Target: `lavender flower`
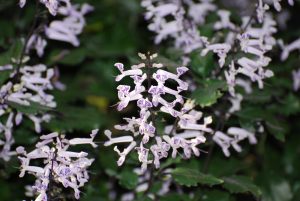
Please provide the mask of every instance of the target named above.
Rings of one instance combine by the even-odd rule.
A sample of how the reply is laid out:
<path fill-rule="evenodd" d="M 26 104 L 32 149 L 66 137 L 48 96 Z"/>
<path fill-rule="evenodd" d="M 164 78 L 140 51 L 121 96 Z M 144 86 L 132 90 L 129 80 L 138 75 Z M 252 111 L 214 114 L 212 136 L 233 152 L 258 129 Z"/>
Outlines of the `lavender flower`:
<path fill-rule="evenodd" d="M 251 144 L 256 144 L 257 142 L 256 138 L 254 134 L 244 129 L 235 127 L 231 127 L 227 130 L 227 134 L 223 133 L 224 132 L 218 131 L 216 132 L 213 137 L 213 141 L 217 143 L 222 149 L 223 152 L 225 156 L 229 157 L 230 155 L 229 148 L 232 146 L 237 152 L 241 152 L 242 150 L 238 143 L 239 142 L 247 138 Z"/>
<path fill-rule="evenodd" d="M 32 190 L 37 196 L 36 200 L 47 200 L 48 195 L 46 193 L 49 187 L 50 182 L 54 182 L 61 183 L 66 188 L 72 188 L 74 191 L 74 195 L 76 199 L 80 199 L 80 192 L 79 188 L 84 186 L 84 185 L 89 179 L 87 169 L 95 159 L 87 159 L 88 154 L 84 152 L 78 152 L 68 151 L 70 146 L 80 144 L 90 144 L 95 147 L 93 140 L 98 131 L 97 129 L 92 131 L 91 138 L 78 138 L 67 140 L 64 136 L 57 133 L 51 133 L 47 135 L 42 135 L 40 138 L 41 141 L 36 144 L 36 149 L 28 153 L 27 153 L 23 147 L 18 147 L 17 149 L 18 157 L 21 162 L 21 170 L 20 177 L 24 176 L 26 172 L 31 174 L 36 177 L 35 185 L 32 186 Z M 30 165 L 32 160 L 43 160 L 43 167 Z"/>
<path fill-rule="evenodd" d="M 124 136 L 112 138 L 110 130 L 104 131 L 109 140 L 103 146 L 109 146 L 113 144 L 130 143 L 122 152 L 116 145 L 114 149 L 120 157 L 117 163 L 120 167 L 124 163 L 127 155 L 134 150 L 138 152 L 138 158 L 141 163 L 141 170 L 145 173 L 148 165 L 153 163 L 156 168 L 160 168 L 160 160 L 168 157 L 169 150 L 172 148 L 172 157 L 176 157 L 180 148 L 184 153 L 184 157 L 189 158 L 193 155 L 199 156 L 200 152 L 197 147 L 200 144 L 205 142 L 204 133 L 212 133 L 212 129 L 208 128 L 212 121 L 211 117 L 205 117 L 203 123 L 198 122 L 202 120 L 203 114 L 193 109 L 194 107 L 194 102 L 189 100 L 185 102 L 180 93 L 188 89 L 188 84 L 184 81 L 180 77 L 188 71 L 188 67 L 180 67 L 176 68 L 176 73 L 171 73 L 164 69 L 162 64 L 153 62 L 157 55 L 143 54 L 139 53 L 142 63 L 131 66 L 131 70 L 124 70 L 124 65 L 116 62 L 115 67 L 121 72 L 116 78 L 117 83 L 121 81 L 126 77 L 130 77 L 133 81 L 135 85 L 131 91 L 131 86 L 127 85 L 120 85 L 117 87 L 119 100 L 117 110 L 123 110 L 131 102 L 135 102 L 139 110 L 139 117 L 123 118 L 128 123 L 121 125 L 115 125 L 115 129 L 130 132 L 133 134 Z M 158 134 L 155 123 L 156 114 L 154 110 L 166 113 L 173 117 L 178 119 L 178 124 L 171 126 L 167 126 L 163 134 Z M 168 81 L 172 81 L 177 84 L 175 89 L 165 86 Z M 176 126 L 185 131 L 182 133 L 176 133 Z M 166 96 L 174 97 L 172 101 L 165 99 Z M 181 105 L 181 110 L 174 109 Z M 148 159 L 152 153 L 153 160 Z"/>
<path fill-rule="evenodd" d="M 53 96 L 48 94 L 47 91 L 53 89 L 51 79 L 53 76 L 53 69 L 47 69 L 45 65 L 39 64 L 41 65 L 29 66 L 24 66 L 19 70 L 20 78 L 20 82 L 13 83 L 9 81 L 1 87 L 0 92 L 1 99 L 0 106 L 0 117 L 6 118 L 6 123 L 0 122 L 0 132 L 1 136 L 0 145 L 2 149 L 0 153 L 0 157 L 7 161 L 15 153 L 11 150 L 11 146 L 14 142 L 13 133 L 13 128 L 18 125 L 22 122 L 24 116 L 28 117 L 29 119 L 33 121 L 36 132 L 41 132 L 41 123 L 50 121 L 51 116 L 45 113 L 43 114 L 24 114 L 21 112 L 14 112 L 11 107 L 11 104 L 15 104 L 27 107 L 30 107 L 32 103 L 36 103 L 46 107 L 52 108 L 56 107 L 56 103 Z M 15 76 L 17 73 L 15 69 L 11 73 L 11 77 Z M 5 68 L 5 70 L 10 70 L 10 68 Z"/>

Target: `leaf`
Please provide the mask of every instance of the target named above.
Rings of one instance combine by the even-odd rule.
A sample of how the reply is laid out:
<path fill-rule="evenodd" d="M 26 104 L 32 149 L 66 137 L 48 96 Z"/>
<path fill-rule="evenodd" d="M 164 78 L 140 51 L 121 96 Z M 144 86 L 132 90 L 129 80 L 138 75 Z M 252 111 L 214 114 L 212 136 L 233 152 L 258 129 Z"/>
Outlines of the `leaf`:
<path fill-rule="evenodd" d="M 172 193 L 165 195 L 160 198 L 161 201 L 188 201 L 193 200 L 187 195 L 183 194 L 179 195 L 178 193 Z"/>
<path fill-rule="evenodd" d="M 209 76 L 211 72 L 215 66 L 214 65 L 213 55 L 212 53 L 208 53 L 205 57 L 201 57 L 199 52 L 195 52 L 191 54 L 191 69 L 196 73 L 205 78 L 205 77 Z"/>
<path fill-rule="evenodd" d="M 192 97 L 201 107 L 207 107 L 212 105 L 216 103 L 219 98 L 222 97 L 223 93 L 222 95 L 221 89 L 224 89 L 225 84 L 224 81 L 218 80 L 206 80 L 203 85 L 202 88 L 198 89 L 193 92 Z"/>
<path fill-rule="evenodd" d="M 45 106 L 42 105 L 36 102 L 31 101 L 29 106 L 20 105 L 20 104 L 14 102 L 8 101 L 7 100 L 8 105 L 13 108 L 22 113 L 30 115 L 31 114 L 35 114 L 52 110 L 52 108 Z"/>
<path fill-rule="evenodd" d="M 119 176 L 119 184 L 125 188 L 130 190 L 135 189 L 136 185 L 137 187 L 138 181 L 138 175 L 132 171 L 126 170 L 122 172 Z"/>
<path fill-rule="evenodd" d="M 289 126 L 284 120 L 276 119 L 276 117 L 269 119 L 266 121 L 266 126 L 268 130 L 276 139 L 281 141 L 284 142 L 285 140 L 285 136 L 288 132 L 289 130 Z"/>
<path fill-rule="evenodd" d="M 202 173 L 194 169 L 182 168 L 177 168 L 172 171 L 172 176 L 177 183 L 181 185 L 184 185 L 189 187 L 192 186 L 196 186 L 199 184 L 209 185 L 210 186 L 219 184 L 223 183 L 223 180 L 222 180 L 210 175 Z"/>
<path fill-rule="evenodd" d="M 51 120 L 51 121 L 44 126 L 48 127 L 50 130 L 69 131 L 77 130 L 86 131 L 90 131 L 88 130 L 101 126 L 98 124 L 100 124 L 104 123 L 105 119 L 102 118 L 101 113 L 100 113 L 95 109 L 91 107 L 83 107 L 65 106 L 61 106 L 57 108 L 56 109 L 56 117 Z"/>
<path fill-rule="evenodd" d="M 9 78 L 12 71 L 10 70 L 5 70 L 7 71 L 2 71 L 0 74 L 0 86 L 2 86 L 7 80 Z"/>
<path fill-rule="evenodd" d="M 224 180 L 223 187 L 229 191 L 231 193 L 245 193 L 249 192 L 255 196 L 255 197 L 259 197 L 262 193 L 260 189 L 248 178 L 244 176 L 233 175 L 231 176 L 221 178 Z"/>
<path fill-rule="evenodd" d="M 200 197 L 196 200 L 207 201 L 230 201 L 232 200 L 229 192 L 225 191 L 223 191 L 215 189 L 201 189 L 201 191 L 195 193 L 197 197 L 197 193 L 199 194 L 198 197 Z M 192 199 L 195 200 L 197 199 Z"/>
<path fill-rule="evenodd" d="M 11 64 L 12 57 L 13 58 L 18 61 L 20 57 L 20 55 L 23 49 L 23 42 L 22 44 L 21 40 L 17 40 L 8 50 L 0 55 L 0 66 Z"/>
<path fill-rule="evenodd" d="M 298 113 L 300 110 L 300 102 L 299 98 L 298 98 L 294 95 L 291 93 L 283 100 L 283 104 L 280 110 L 277 110 L 281 113 L 285 115 L 290 115 Z"/>
<path fill-rule="evenodd" d="M 50 55 L 50 59 L 48 65 L 52 65 L 56 63 L 58 63 L 70 66 L 74 66 L 79 64 L 83 62 L 86 57 L 86 49 L 82 48 L 78 48 L 80 49 L 69 50 L 59 51 L 53 51 L 52 55 Z"/>

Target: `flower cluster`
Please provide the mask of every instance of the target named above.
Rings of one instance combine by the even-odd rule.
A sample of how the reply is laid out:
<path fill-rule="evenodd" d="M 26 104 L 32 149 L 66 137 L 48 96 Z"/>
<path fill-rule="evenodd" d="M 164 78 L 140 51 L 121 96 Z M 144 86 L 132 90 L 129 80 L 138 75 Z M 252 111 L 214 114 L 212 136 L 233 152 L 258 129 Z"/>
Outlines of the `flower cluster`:
<path fill-rule="evenodd" d="M 250 17 L 244 17 L 242 25 L 238 27 L 230 22 L 229 18 L 229 14 L 227 11 L 227 18 L 222 17 L 220 22 L 215 22 L 215 27 L 222 22 L 222 29 L 230 27 L 231 32 L 229 32 L 226 39 L 226 43 L 218 43 L 212 44 L 208 43 L 207 47 L 202 52 L 202 56 L 205 56 L 208 51 L 212 51 L 218 55 L 219 59 L 219 64 L 221 68 L 224 66 L 227 55 L 233 50 L 233 54 L 237 54 L 235 46 L 238 41 L 240 47 L 239 50 L 242 55 L 240 58 L 235 58 L 230 61 L 229 68 L 225 70 L 225 77 L 228 85 L 229 91 L 232 96 L 235 96 L 236 77 L 240 74 L 249 77 L 252 82 L 257 82 L 260 89 L 263 88 L 263 80 L 273 76 L 273 72 L 269 69 L 265 69 L 271 61 L 270 57 L 265 56 L 266 53 L 271 50 L 276 43 L 276 39 L 272 36 L 277 32 L 276 26 L 275 28 L 276 23 L 270 15 L 263 15 L 261 28 L 252 25 L 254 24 Z M 243 32 L 241 33 L 236 34 L 238 32 Z"/>
<path fill-rule="evenodd" d="M 127 85 L 119 85 L 117 88 L 120 101 L 118 104 L 118 110 L 123 110 L 129 103 L 135 101 L 139 109 L 139 117 L 125 118 L 126 124 L 116 125 L 114 129 L 132 132 L 132 135 L 117 137 L 113 138 L 111 131 L 106 130 L 105 135 L 110 139 L 103 145 L 108 146 L 119 143 L 130 143 L 124 150 L 120 151 L 117 145 L 113 148 L 119 155 L 118 165 L 121 166 L 124 162 L 128 154 L 133 150 L 137 151 L 139 160 L 142 164 L 141 168 L 144 172 L 149 164 L 154 164 L 156 168 L 159 168 L 161 159 L 167 158 L 172 148 L 172 157 L 175 158 L 179 150 L 183 150 L 183 157 L 189 158 L 193 155 L 199 156 L 201 151 L 196 147 L 200 144 L 205 143 L 206 139 L 203 133 L 212 133 L 212 129 L 207 126 L 212 123 L 212 117 L 207 117 L 203 118 L 203 114 L 194 109 L 194 102 L 189 100 L 185 102 L 180 92 L 184 91 L 188 89 L 188 84 L 179 78 L 188 70 L 186 67 L 178 67 L 175 74 L 163 69 L 162 63 L 154 63 L 153 61 L 157 55 L 145 55 L 140 53 L 139 55 L 143 62 L 137 65 L 133 65 L 130 70 L 124 70 L 124 65 L 120 63 L 115 64 L 121 74 L 116 77 L 117 83 L 127 76 L 133 79 L 135 86 L 131 91 L 131 86 Z M 162 133 L 157 133 L 156 122 L 156 116 L 158 112 L 166 113 L 176 119 L 174 126 L 167 126 Z M 166 86 L 167 81 L 172 81 L 178 84 L 175 90 Z M 147 80 L 146 87 L 142 84 Z M 178 111 L 179 106 L 183 107 Z M 178 127 L 181 132 L 178 132 Z"/>
<path fill-rule="evenodd" d="M 277 32 L 276 23 L 269 12 L 271 3 L 277 11 L 281 10 L 280 0 L 274 0 L 270 1 L 258 0 L 256 4 L 255 12 L 258 23 L 255 23 L 255 17 L 249 15 L 243 17 L 242 24 L 235 23 L 230 20 L 231 11 L 219 9 L 213 0 L 203 0 L 196 3 L 191 0 L 182 1 L 172 0 L 154 1 L 156 0 L 142 0 L 142 6 L 146 8 L 145 19 L 151 21 L 148 29 L 156 33 L 155 43 L 159 43 L 164 39 L 170 38 L 174 39 L 174 46 L 182 51 L 186 54 L 196 50 L 201 50 L 201 55 L 204 56 L 210 51 L 216 53 L 219 58 L 219 66 L 222 67 L 229 64 L 224 73 L 229 89 L 230 95 L 235 96 L 236 79 L 244 79 L 244 76 L 249 77 L 252 82 L 258 82 L 259 88 L 263 88 L 263 79 L 273 76 L 273 72 L 266 68 L 272 59 L 264 55 L 276 45 L 276 39 L 272 36 Z M 211 25 L 216 34 L 209 38 L 201 35 L 197 28 L 206 23 L 206 17 L 212 12 L 216 12 L 220 19 Z M 284 52 L 282 58 L 286 58 L 290 51 L 297 48 L 297 42 L 286 47 Z M 183 56 L 183 62 L 188 63 L 190 58 Z M 226 59 L 230 53 L 234 58 L 228 61 Z M 288 0 L 289 5 L 294 5 L 293 0 Z M 235 58 L 240 52 L 242 56 L 239 58 Z M 224 29 L 224 34 L 220 34 Z M 224 37 L 223 41 L 220 39 Z"/>
<path fill-rule="evenodd" d="M 50 0 L 52 1 L 44 0 L 39 1 L 44 4 L 49 10 L 52 15 L 58 15 L 63 17 L 63 19 L 50 22 L 50 24 L 42 28 L 40 28 L 32 35 L 27 44 L 26 50 L 28 54 L 31 49 L 36 50 L 37 54 L 39 57 L 43 56 L 45 47 L 46 47 L 47 43 L 46 39 L 42 37 L 42 31 L 48 39 L 66 42 L 71 44 L 74 46 L 79 46 L 80 43 L 77 35 L 81 34 L 86 23 L 85 20 L 84 15 L 92 11 L 93 7 L 85 3 L 81 6 L 77 5 L 72 5 L 70 0 Z M 20 0 L 20 6 L 22 7 L 25 5 L 26 1 Z"/>
<path fill-rule="evenodd" d="M 163 40 L 168 38 L 172 38 L 176 41 L 174 43 L 175 47 L 181 49 L 185 53 L 189 53 L 196 49 L 202 48 L 207 41 L 207 37 L 201 36 L 197 28 L 197 25 L 203 25 L 205 21 L 205 18 L 208 13 L 216 10 L 216 6 L 209 1 L 203 1 L 196 3 L 190 0 L 186 1 L 179 1 L 173 0 L 163 1 L 147 0 L 143 0 L 141 4 L 145 7 L 147 11 L 145 15 L 146 20 L 152 20 L 148 27 L 152 31 L 156 33 L 155 42 L 157 44 Z M 189 19 L 185 19 L 187 15 Z M 185 10 L 185 6 L 187 9 Z"/>
<path fill-rule="evenodd" d="M 26 172 L 35 176 L 36 178 L 35 184 L 31 187 L 33 191 L 37 196 L 36 200 L 47 200 L 47 192 L 53 183 L 51 182 L 60 183 L 66 188 L 72 188 L 74 191 L 74 195 L 76 199 L 80 199 L 80 192 L 79 188 L 83 186 L 89 179 L 87 168 L 91 165 L 94 159 L 87 159 L 88 153 L 84 152 L 76 152 L 68 150 L 72 146 L 80 144 L 89 144 L 96 148 L 97 146 L 93 141 L 98 131 L 99 130 L 93 130 L 89 138 L 75 138 L 69 140 L 55 132 L 47 135 L 42 135 L 40 138 L 41 141 L 36 144 L 36 149 L 28 153 L 25 151 L 24 147 L 18 147 L 17 152 L 20 156 L 18 157 L 21 162 L 21 172 L 19 176 L 23 177 Z M 42 160 L 44 165 L 42 167 L 31 164 L 31 160 Z"/>
<path fill-rule="evenodd" d="M 24 66 L 17 73 L 17 70 L 12 70 L 12 66 L 8 65 L 2 68 L 2 70 L 7 71 L 11 71 L 11 77 L 13 77 L 19 73 L 20 77 L 19 82 L 13 82 L 13 80 L 9 80 L 6 84 L 2 85 L 0 92 L 0 96 L 1 100 L 0 105 L 0 117 L 7 120 L 5 123 L 0 122 L 0 133 L 3 134 L 3 139 L 0 140 L 0 145 L 3 146 L 0 153 L 0 157 L 7 161 L 13 153 L 15 152 L 11 151 L 11 146 L 14 142 L 13 134 L 13 128 L 18 125 L 22 122 L 23 116 L 27 116 L 31 120 L 34 122 L 36 132 L 41 132 L 41 123 L 50 120 L 50 115 L 46 114 L 32 113 L 28 113 L 20 111 L 16 111 L 12 108 L 21 107 L 28 107 L 33 104 L 37 104 L 44 107 L 51 108 L 56 107 L 56 103 L 52 95 L 47 94 L 47 91 L 53 89 L 51 81 L 54 72 L 53 69 L 47 69 L 45 65 L 41 64 L 33 66 Z"/>
<path fill-rule="evenodd" d="M 0 126 L 0 144 L 1 148 L 0 157 L 7 161 L 15 152 L 11 151 L 11 147 L 14 142 L 14 139 L 12 134 L 14 126 L 19 125 L 22 121 L 24 115 L 34 122 L 36 132 L 41 132 L 41 123 L 50 121 L 51 116 L 45 113 L 41 114 L 37 111 L 30 113 L 23 112 L 22 110 L 18 110 L 19 107 L 33 107 L 36 105 L 48 108 L 53 108 L 57 106 L 53 96 L 46 91 L 54 89 L 52 87 L 64 88 L 60 83 L 51 83 L 55 73 L 53 69 L 48 69 L 44 64 L 40 64 L 31 66 L 25 65 L 30 58 L 24 54 L 28 54 L 30 49 L 35 49 L 40 57 L 44 55 L 44 49 L 47 43 L 45 39 L 40 34 L 40 29 L 38 29 L 32 33 L 31 37 L 24 42 L 25 50 L 18 59 L 12 58 L 12 63 L 4 66 L 0 66 L 0 71 L 10 74 L 10 75 L 6 82 L 0 87 L 0 96 L 1 100 L 0 105 L 0 115 L 1 119 Z M 40 0 L 40 3 L 44 4 L 52 15 L 58 14 L 65 17 L 62 21 L 56 20 L 51 22 L 49 26 L 44 28 L 45 35 L 50 39 L 64 41 L 72 43 L 75 47 L 79 45 L 77 35 L 81 33 L 85 24 L 84 15 L 92 10 L 93 8 L 87 4 L 83 4 L 82 6 L 72 5 L 69 0 Z M 20 0 L 19 5 L 24 8 L 27 0 Z M 39 14 L 37 12 L 36 18 Z"/>
<path fill-rule="evenodd" d="M 227 134 L 224 133 L 220 131 L 215 132 L 215 133 L 213 136 L 213 141 L 217 143 L 222 149 L 223 152 L 226 157 L 230 156 L 229 148 L 232 146 L 237 152 L 241 152 L 242 150 L 242 148 L 237 144 L 241 141 L 245 139 L 248 139 L 251 145 L 252 144 L 256 144 L 257 142 L 255 135 L 255 134 L 252 133 L 244 129 L 236 127 L 231 127 L 227 130 Z"/>

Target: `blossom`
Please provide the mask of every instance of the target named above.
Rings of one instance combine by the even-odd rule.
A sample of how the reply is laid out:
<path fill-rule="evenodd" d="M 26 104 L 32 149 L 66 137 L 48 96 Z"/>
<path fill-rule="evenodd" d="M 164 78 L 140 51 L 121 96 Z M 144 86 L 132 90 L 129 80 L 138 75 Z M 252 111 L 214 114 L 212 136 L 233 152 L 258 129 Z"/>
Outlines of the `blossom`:
<path fill-rule="evenodd" d="M 55 16 L 57 14 L 58 6 L 60 1 L 66 3 L 70 1 L 68 0 L 40 0 L 40 3 L 44 4 L 47 8 L 51 14 Z M 25 6 L 26 2 L 26 0 L 19 0 L 19 5 L 22 9 Z"/>
<path fill-rule="evenodd" d="M 281 47 L 283 50 L 281 54 L 281 57 L 280 57 L 282 61 L 285 61 L 288 57 L 290 53 L 291 52 L 298 49 L 299 51 L 300 49 L 300 39 L 298 39 L 294 41 L 287 45 L 283 45 L 283 43 L 281 40 L 279 43 Z"/>
<path fill-rule="evenodd" d="M 19 0 L 19 5 L 22 9 L 25 5 L 26 3 L 26 0 Z"/>
<path fill-rule="evenodd" d="M 35 185 L 32 186 L 33 191 L 36 192 L 37 196 L 36 200 L 47 200 L 47 190 L 51 181 L 52 182 L 61 183 L 66 188 L 71 187 L 74 191 L 74 195 L 76 199 L 80 199 L 80 192 L 79 188 L 83 186 L 89 179 L 87 169 L 92 163 L 94 159 L 87 159 L 88 154 L 84 152 L 78 152 L 68 151 L 70 146 L 80 144 L 87 144 L 87 142 L 84 138 L 80 141 L 78 138 L 69 140 L 65 139 L 65 137 L 55 132 L 40 137 L 40 142 L 36 144 L 36 149 L 28 153 L 25 151 L 24 147 L 18 147 L 17 150 L 21 164 L 21 170 L 20 177 L 24 177 L 26 172 L 31 174 L 36 177 Z M 43 161 L 42 166 L 30 165 L 32 160 L 39 160 Z M 93 139 L 98 131 L 97 129 L 92 131 L 91 137 L 92 135 Z M 95 147 L 93 143 L 90 144 Z"/>
<path fill-rule="evenodd" d="M 84 17 L 84 15 L 93 10 L 91 6 L 87 4 L 83 4 L 81 7 L 75 6 L 71 4 L 67 1 L 65 5 L 66 6 L 58 6 L 57 11 L 60 15 L 65 16 L 63 20 L 55 20 L 50 23 L 49 26 L 45 27 L 45 32 L 46 36 L 50 39 L 67 42 L 72 44 L 74 46 L 79 46 L 79 41 L 77 37 L 82 31 L 86 23 Z"/>
<path fill-rule="evenodd" d="M 259 0 L 258 3 L 256 11 L 257 15 L 257 18 L 260 23 L 262 23 L 263 22 L 265 13 L 269 8 L 268 4 L 264 4 L 263 0 Z"/>
<path fill-rule="evenodd" d="M 170 38 L 174 39 L 174 46 L 179 49 L 183 50 L 185 53 L 189 53 L 196 49 L 201 48 L 207 42 L 207 38 L 201 35 L 197 28 L 196 24 L 203 24 L 208 13 L 214 11 L 216 8 L 214 4 L 207 1 L 196 3 L 190 1 L 182 2 L 189 9 L 185 10 L 184 8 L 185 7 L 175 0 L 171 0 L 167 2 L 151 0 L 143 0 L 141 4 L 147 11 L 145 14 L 145 19 L 150 21 L 148 29 L 156 33 L 155 42 L 157 44 L 162 42 L 160 41 Z M 191 17 L 194 21 L 190 22 L 185 19 L 185 14 Z"/>
<path fill-rule="evenodd" d="M 205 56 L 209 51 L 212 51 L 218 55 L 219 59 L 219 66 L 222 67 L 224 66 L 226 57 L 227 57 L 227 53 L 230 51 L 231 47 L 231 45 L 224 43 L 220 43 L 218 44 L 208 44 L 205 49 L 202 50 L 201 55 L 201 56 Z"/>
<path fill-rule="evenodd" d="M 214 29 L 218 30 L 221 29 L 228 29 L 235 30 L 235 25 L 231 22 L 230 21 L 230 12 L 226 10 L 219 10 L 217 13 L 220 18 L 221 21 L 216 22 L 214 25 Z"/>
<path fill-rule="evenodd" d="M 292 72 L 293 80 L 293 89 L 294 91 L 298 91 L 300 88 L 300 68 L 299 70 L 295 70 Z"/>
<path fill-rule="evenodd" d="M 38 56 L 41 57 L 43 56 L 45 47 L 46 47 L 47 43 L 47 41 L 40 36 L 35 34 L 33 34 L 28 41 L 26 49 L 27 54 L 28 53 L 30 49 L 35 49 L 37 53 Z"/>
<path fill-rule="evenodd" d="M 126 124 L 115 125 L 115 129 L 132 133 L 117 137 L 112 137 L 111 131 L 107 130 L 104 133 L 108 139 L 103 145 L 108 146 L 115 144 L 127 144 L 127 146 L 122 152 L 117 145 L 113 149 L 120 155 L 117 163 L 119 166 L 123 165 L 128 154 L 132 151 L 136 151 L 140 162 L 142 172 L 146 172 L 148 165 L 153 163 L 156 168 L 160 168 L 160 161 L 169 156 L 169 151 L 172 147 L 172 157 L 176 157 L 177 153 L 182 150 L 185 158 L 190 158 L 192 155 L 199 156 L 200 152 L 197 146 L 205 142 L 204 133 L 212 133 L 212 129 L 208 127 L 212 122 L 212 117 L 203 117 L 203 113 L 193 109 L 195 107 L 194 102 L 190 100 L 185 101 L 180 92 L 188 90 L 188 84 L 180 78 L 189 70 L 184 66 L 177 67 L 175 74 L 164 69 L 162 64 L 153 61 L 157 56 L 156 54 L 152 55 L 148 53 L 147 55 L 139 53 L 142 62 L 136 65 L 132 65 L 130 70 L 125 70 L 123 63 L 116 63 L 115 66 L 120 73 L 116 78 L 117 83 L 128 77 L 132 79 L 135 86 L 133 88 L 129 85 L 120 85 L 117 87 L 119 100 L 117 110 L 123 110 L 130 102 L 134 102 L 139 109 L 139 117 L 124 118 Z M 155 114 L 153 111 L 154 109 L 168 114 L 172 117 L 178 119 L 177 126 L 184 131 L 177 134 L 174 126 L 167 126 L 162 136 L 157 136 Z M 170 81 L 177 84 L 174 88 L 165 85 Z M 166 99 L 166 96 L 174 98 L 172 100 Z M 181 107 L 180 111 L 176 107 Z"/>
<path fill-rule="evenodd" d="M 39 64 L 40 65 L 30 66 L 24 65 L 19 71 L 20 77 L 19 82 L 13 83 L 10 80 L 1 87 L 0 92 L 1 99 L 0 106 L 0 116 L 3 117 L 7 116 L 6 123 L 0 122 L 0 135 L 4 134 L 4 139 L 0 141 L 0 146 L 2 146 L 2 149 L 0 153 L 0 157 L 5 160 L 9 160 L 14 153 L 11 149 L 12 144 L 14 143 L 13 132 L 13 128 L 18 125 L 22 122 L 24 116 L 28 117 L 34 124 L 35 130 L 37 133 L 41 132 L 41 123 L 50 121 L 51 117 L 48 113 L 26 114 L 19 111 L 15 112 L 12 108 L 15 104 L 20 105 L 24 107 L 29 107 L 33 104 L 38 104 L 42 106 L 52 108 L 56 107 L 56 103 L 52 95 L 48 94 L 48 90 L 52 90 L 53 88 L 51 81 L 53 74 L 53 69 L 47 69 L 45 65 Z M 17 73 L 15 69 L 11 73 L 11 78 Z M 11 70 L 8 64 L 3 70 Z"/>
<path fill-rule="evenodd" d="M 257 142 L 256 138 L 254 134 L 242 128 L 232 127 L 231 127 L 227 130 L 227 134 L 224 133 L 220 131 L 217 131 L 213 136 L 213 141 L 217 143 L 222 149 L 223 152 L 225 156 L 229 157 L 230 155 L 229 148 L 232 146 L 237 152 L 241 152 L 242 150 L 240 146 L 237 144 L 241 141 L 247 138 L 251 144 L 256 144 Z"/>

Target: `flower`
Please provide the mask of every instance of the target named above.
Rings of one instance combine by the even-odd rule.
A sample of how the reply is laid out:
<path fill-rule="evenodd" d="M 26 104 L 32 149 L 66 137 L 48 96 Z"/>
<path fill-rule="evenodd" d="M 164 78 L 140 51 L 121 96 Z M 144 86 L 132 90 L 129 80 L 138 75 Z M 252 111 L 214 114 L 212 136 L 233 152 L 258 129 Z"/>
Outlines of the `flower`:
<path fill-rule="evenodd" d="M 227 134 L 224 133 L 220 131 L 217 131 L 213 136 L 213 141 L 217 143 L 222 149 L 223 152 L 225 156 L 229 157 L 230 155 L 229 148 L 232 146 L 237 152 L 241 152 L 242 150 L 240 146 L 237 144 L 241 141 L 247 138 L 251 144 L 256 144 L 257 142 L 256 138 L 254 134 L 242 128 L 232 127 L 231 127 L 227 130 Z"/>
<path fill-rule="evenodd" d="M 64 136 L 54 132 L 40 137 L 41 141 L 36 144 L 36 149 L 28 153 L 25 151 L 24 147 L 18 147 L 16 150 L 19 156 L 19 159 L 21 163 L 21 170 L 20 177 L 24 177 L 26 172 L 31 174 L 36 177 L 35 185 L 32 186 L 33 191 L 36 192 L 37 196 L 36 200 L 47 200 L 47 192 L 50 182 L 61 183 L 66 188 L 71 187 L 74 191 L 74 195 L 76 199 L 80 199 L 80 192 L 79 188 L 84 186 L 84 185 L 89 179 L 87 169 L 95 159 L 87 159 L 87 152 L 78 152 L 68 151 L 70 146 L 80 144 L 86 144 L 88 143 L 95 147 L 94 142 L 91 142 L 89 138 L 78 138 L 67 140 Z M 42 160 L 43 162 L 41 168 L 40 166 L 30 165 L 32 160 Z M 98 131 L 98 129 L 94 129 L 91 134 L 93 140 Z"/>
<path fill-rule="evenodd" d="M 56 107 L 56 103 L 53 96 L 47 93 L 48 91 L 54 89 L 52 85 L 51 80 L 53 76 L 53 69 L 49 69 L 43 64 L 33 66 L 22 66 L 19 71 L 20 77 L 19 82 L 15 83 L 9 80 L 1 87 L 0 92 L 0 116 L 4 118 L 4 120 L 7 115 L 6 123 L 0 122 L 0 132 L 1 136 L 0 145 L 2 149 L 0 153 L 0 157 L 7 161 L 9 160 L 14 153 L 11 149 L 12 144 L 14 143 L 13 132 L 13 128 L 18 125 L 22 122 L 24 116 L 28 117 L 34 124 L 35 130 L 37 133 L 41 132 L 41 123 L 50 121 L 51 117 L 49 114 L 45 113 L 27 114 L 20 111 L 14 112 L 16 111 L 11 109 L 19 105 L 19 107 L 31 107 L 32 104 L 38 104 L 45 107 L 52 108 Z M 7 65 L 1 69 L 10 71 L 11 77 L 15 76 L 16 70 L 11 70 L 10 65 Z M 3 133 L 3 139 L 1 138 Z"/>
<path fill-rule="evenodd" d="M 128 77 L 132 79 L 135 86 L 133 88 L 129 85 L 120 85 L 117 87 L 119 100 L 117 110 L 123 110 L 130 102 L 134 102 L 139 109 L 139 117 L 124 118 L 127 124 L 115 125 L 115 129 L 128 132 L 132 134 L 112 138 L 112 132 L 107 129 L 104 133 L 108 139 L 103 145 L 108 146 L 115 144 L 128 144 L 126 148 L 122 151 L 119 150 L 119 146 L 115 146 L 114 150 L 118 153 L 119 157 L 117 163 L 119 166 L 123 165 L 128 154 L 132 151 L 137 151 L 138 159 L 141 163 L 141 171 L 146 172 L 148 164 L 154 164 L 155 168 L 160 168 L 160 160 L 169 156 L 169 151 L 172 147 L 172 157 L 176 157 L 180 148 L 183 152 L 185 157 L 189 159 L 192 155 L 199 156 L 200 152 L 197 146 L 206 141 L 203 133 L 212 133 L 212 129 L 208 127 L 212 122 L 212 117 L 203 117 L 203 123 L 201 123 L 203 114 L 193 109 L 195 106 L 193 101 L 189 100 L 185 102 L 180 92 L 188 90 L 188 84 L 180 78 L 188 71 L 188 68 L 183 66 L 176 68 L 176 73 L 172 73 L 164 69 L 162 64 L 153 61 L 157 56 L 156 54 L 152 55 L 148 53 L 147 55 L 139 53 L 142 63 L 131 66 L 131 70 L 124 70 L 124 65 L 116 62 L 115 67 L 119 70 L 120 74 L 116 78 L 117 83 Z M 153 110 L 160 111 L 168 114 L 172 117 L 178 120 L 177 124 L 173 126 L 167 126 L 162 136 L 157 136 L 155 114 Z M 165 85 L 170 81 L 176 83 L 176 87 L 172 88 Z M 184 132 L 176 133 L 177 126 Z M 173 98 L 171 101 L 165 97 Z M 153 156 L 153 160 L 148 159 Z M 181 109 L 177 110 L 180 105 Z"/>
<path fill-rule="evenodd" d="M 293 79 L 293 89 L 294 91 L 298 91 L 300 88 L 300 69 L 296 70 L 295 69 L 292 73 Z"/>
<path fill-rule="evenodd" d="M 76 5 L 72 5 L 69 1 L 65 1 L 65 6 L 60 6 L 56 8 L 57 11 L 60 15 L 65 16 L 63 20 L 55 20 L 50 23 L 49 26 L 45 27 L 45 33 L 48 38 L 54 40 L 62 41 L 70 43 L 74 46 L 79 46 L 79 41 L 77 37 L 82 31 L 84 26 L 85 26 L 85 22 L 84 15 L 93 10 L 93 9 L 90 5 L 86 4 L 83 4 L 80 8 Z M 49 7 L 51 7 L 50 4 L 49 2 Z"/>

